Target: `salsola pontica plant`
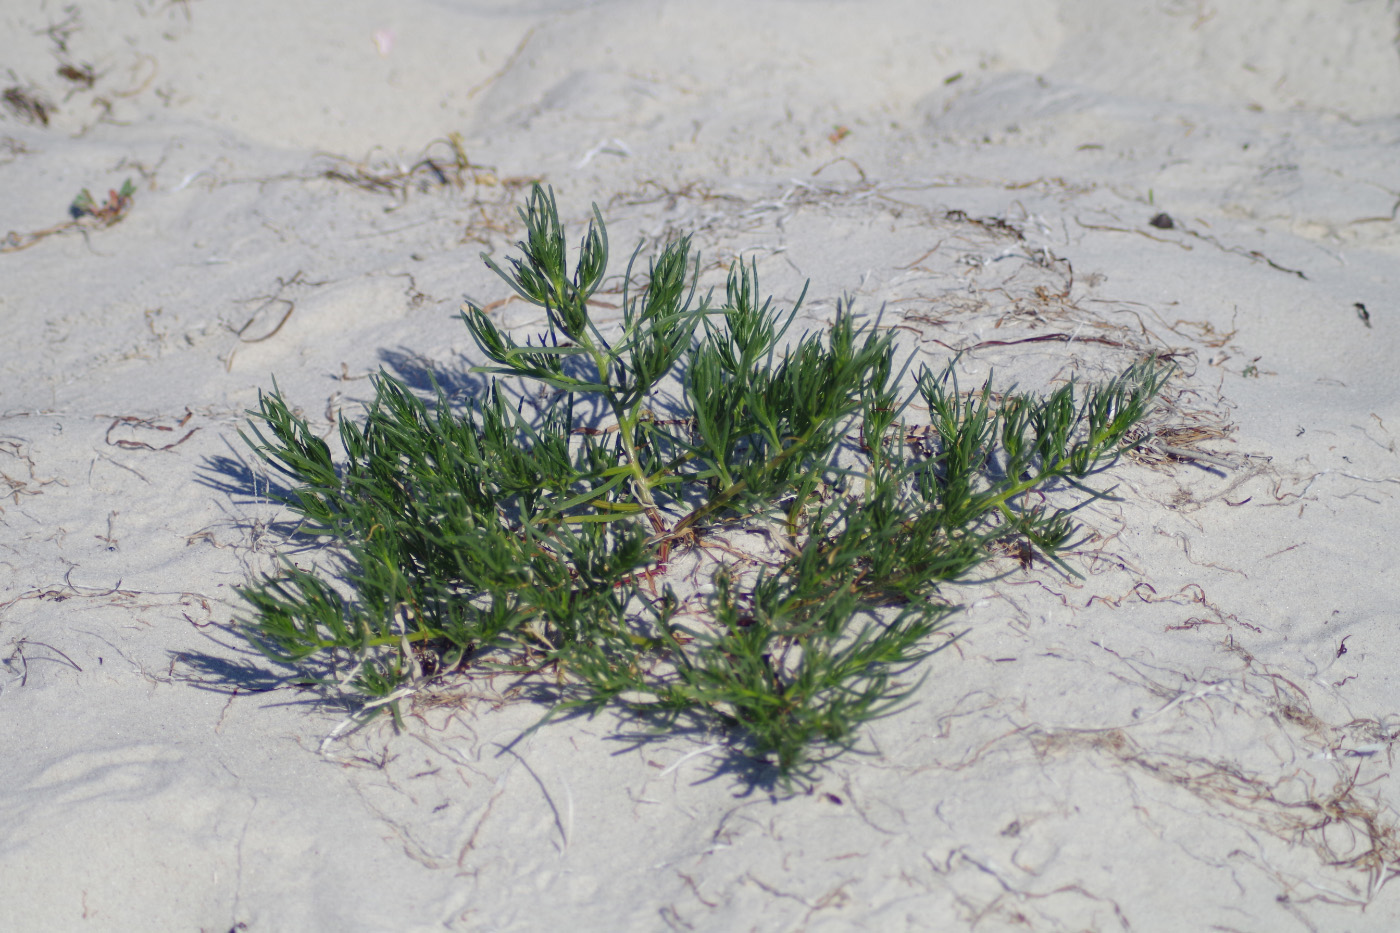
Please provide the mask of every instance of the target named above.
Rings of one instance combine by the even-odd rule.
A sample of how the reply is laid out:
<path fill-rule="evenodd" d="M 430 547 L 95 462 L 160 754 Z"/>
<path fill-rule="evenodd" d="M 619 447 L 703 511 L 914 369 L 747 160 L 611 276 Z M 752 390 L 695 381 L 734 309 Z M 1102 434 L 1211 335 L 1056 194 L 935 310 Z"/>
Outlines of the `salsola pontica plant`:
<path fill-rule="evenodd" d="M 721 300 L 700 293 L 689 238 L 671 242 L 636 276 L 636 252 L 622 277 L 621 320 L 600 326 L 589 303 L 608 275 L 607 231 L 597 207 L 573 261 L 552 193 L 536 186 L 521 212 L 526 235 L 504 267 L 485 260 L 520 298 L 544 310 L 545 331 L 521 344 L 470 303 L 461 318 L 488 360 L 489 388 L 462 408 L 440 392 L 429 402 L 381 371 L 364 422 L 341 421 L 339 458 L 276 391 L 261 396 L 247 442 L 291 483 L 283 500 L 300 518 L 298 533 L 327 543 L 317 570 L 293 564 L 241 591 L 251 610 L 244 629 L 263 652 L 361 695 L 364 714 L 398 708 L 422 683 L 472 670 L 545 672 L 557 713 L 617 707 L 663 730 L 680 725 L 726 730 L 738 751 L 770 763 L 789 781 L 855 744 L 861 724 L 895 709 L 911 692 L 919 662 L 948 643 L 949 606 L 939 596 L 939 584 L 965 579 L 1008 542 L 1060 563 L 1076 532 L 1072 509 L 1103 494 L 1085 484 L 1123 453 L 1168 373 L 1149 359 L 1092 388 L 1067 383 L 1046 397 L 959 390 L 950 368 L 912 373 L 898 361 L 891 331 L 858 325 L 845 304 L 825 332 L 790 336 L 801 300 L 785 313 L 760 296 L 756 266 L 733 265 Z M 721 561 L 702 602 L 680 599 L 665 577 L 670 561 L 740 528 L 764 528 L 776 546 L 759 572 Z M 917 444 L 907 442 L 910 403 L 929 411 Z M 1067 491 L 1070 504 L 1055 508 L 1037 491 Z"/>

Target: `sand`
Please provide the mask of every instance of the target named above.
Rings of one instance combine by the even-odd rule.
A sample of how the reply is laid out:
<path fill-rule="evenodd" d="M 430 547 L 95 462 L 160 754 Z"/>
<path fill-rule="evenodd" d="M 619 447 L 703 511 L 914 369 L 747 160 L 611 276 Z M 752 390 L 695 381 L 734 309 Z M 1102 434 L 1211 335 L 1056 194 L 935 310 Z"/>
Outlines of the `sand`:
<path fill-rule="evenodd" d="M 1397 333 L 1400 72 L 1394 3 L 865 0 L 268 2 L 9 2 L 0 14 L 0 166 L 0 503 L 0 928 L 7 930 L 1394 930 L 1400 923 L 1400 779 L 1391 773 L 1400 720 L 1396 627 Z M 558 723 L 519 739 L 543 709 L 486 678 L 423 693 L 401 734 L 383 724 L 327 742 L 347 713 L 252 653 L 231 624 L 242 610 L 233 588 L 274 567 L 288 528 L 237 429 L 273 378 L 321 431 L 358 413 L 379 367 L 424 388 L 429 370 L 464 392 L 479 356 L 455 314 L 464 297 L 486 305 L 505 296 L 478 253 L 505 254 L 517 233 L 513 211 L 534 179 L 549 183 L 576 228 L 597 202 L 620 249 L 692 233 L 712 282 L 735 257 L 756 260 L 766 289 L 788 303 L 811 281 L 803 324 L 819 327 L 847 294 L 932 367 L 961 350 L 959 375 L 1037 385 L 1106 375 L 1142 352 L 1169 352 L 1181 369 L 1171 388 L 1170 441 L 1204 458 L 1138 457 L 1115 470 L 1121 500 L 1091 506 L 1077 580 L 1038 565 L 964 592 L 958 647 L 933 657 L 912 708 L 866 728 L 860 746 L 795 797 L 748 782 L 717 736 L 683 735 L 635 748 L 608 716 Z M 115 224 L 68 213 L 83 188 L 101 205 L 129 178 L 136 189 Z M 501 322 L 526 332 L 539 321 L 519 304 L 500 306 Z"/>

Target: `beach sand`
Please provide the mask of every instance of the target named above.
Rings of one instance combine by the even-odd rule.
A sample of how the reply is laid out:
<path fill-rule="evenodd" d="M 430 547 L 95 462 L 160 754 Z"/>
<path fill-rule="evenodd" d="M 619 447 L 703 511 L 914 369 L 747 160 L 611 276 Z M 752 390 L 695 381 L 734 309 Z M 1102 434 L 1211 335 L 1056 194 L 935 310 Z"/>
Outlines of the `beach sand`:
<path fill-rule="evenodd" d="M 1103 0 L 726 0 L 214 2 L 14 0 L 0 9 L 0 389 L 0 930 L 79 930 L 1396 930 L 1400 922 L 1400 784 L 1392 759 L 1400 728 L 1397 508 L 1400 64 L 1394 3 L 1284 0 L 1126 4 Z M 902 351 L 937 369 L 956 353 L 964 385 L 988 375 L 1035 390 L 1065 378 L 1102 379 L 1148 351 L 1178 364 L 1159 424 L 1167 445 L 1205 456 L 1128 458 L 1113 471 L 1119 497 L 1079 513 L 1093 537 L 1070 559 L 1083 580 L 1037 565 L 957 592 L 962 640 L 930 659 L 911 707 L 865 728 L 859 746 L 796 796 L 747 782 L 716 736 L 680 735 L 636 748 L 608 716 L 557 723 L 519 738 L 544 712 L 498 677 L 425 690 L 398 734 L 387 721 L 329 740 L 347 713 L 253 652 L 231 623 L 243 611 L 235 592 L 296 545 L 238 428 L 273 379 L 320 431 L 362 412 L 373 371 L 468 392 L 478 354 L 456 309 L 507 297 L 478 254 L 505 255 L 520 232 L 515 210 L 535 179 L 551 185 L 575 233 L 599 204 L 618 255 L 692 233 L 709 284 L 737 257 L 756 262 L 766 291 L 788 304 L 811 282 L 801 324 L 820 328 L 843 296 L 897 332 Z M 526 334 L 540 319 L 517 302 L 492 311 Z M 87 188 L 97 211 L 75 220 L 69 206 Z"/>

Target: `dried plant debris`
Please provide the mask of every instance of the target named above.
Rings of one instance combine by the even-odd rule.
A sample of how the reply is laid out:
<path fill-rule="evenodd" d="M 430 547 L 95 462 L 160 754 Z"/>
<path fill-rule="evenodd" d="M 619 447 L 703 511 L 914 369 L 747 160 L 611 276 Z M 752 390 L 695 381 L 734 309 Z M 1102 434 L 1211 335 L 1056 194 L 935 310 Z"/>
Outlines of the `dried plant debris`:
<path fill-rule="evenodd" d="M 10 86 L 0 96 L 9 111 L 17 117 L 27 122 L 43 126 L 49 126 L 50 116 L 57 110 L 56 106 L 46 99 L 37 91 L 19 86 Z"/>
<path fill-rule="evenodd" d="M 532 682 L 559 715 L 612 708 L 651 728 L 710 728 L 728 731 L 735 751 L 774 767 L 784 781 L 799 780 L 856 743 L 860 724 L 896 710 L 917 682 L 916 666 L 953 641 L 940 584 L 964 579 L 1011 544 L 1074 573 L 1064 556 L 1079 538 L 1074 509 L 1108 494 L 1091 484 L 1129 448 L 1172 370 L 1148 354 L 1097 386 L 1068 380 L 1047 395 L 994 393 L 991 382 L 963 392 L 951 366 L 918 368 L 897 357 L 894 331 L 857 322 L 849 303 L 840 303 L 825 333 L 790 334 L 802 299 L 784 312 L 760 293 L 756 264 L 733 263 L 720 299 L 700 292 L 689 237 L 668 242 L 636 279 L 637 252 L 622 277 L 619 313 L 604 321 L 592 309 L 610 265 L 606 226 L 598 209 L 576 249 L 569 246 L 551 193 L 536 185 L 520 213 L 526 236 L 505 266 L 483 257 L 519 299 L 543 310 L 545 332 L 520 344 L 479 305 L 465 305 L 461 320 L 492 364 L 478 369 L 490 386 L 463 408 L 440 391 L 431 405 L 382 373 L 364 424 L 340 421 L 344 465 L 276 390 L 262 397 L 245 438 L 265 462 L 292 482 L 285 503 L 302 518 L 301 535 L 327 545 L 316 570 L 292 562 L 242 591 L 250 610 L 243 629 L 260 649 L 334 689 L 360 695 L 365 716 L 391 710 L 435 680 L 475 671 L 548 675 Z M 702 558 L 717 566 L 698 597 L 681 599 L 674 586 L 701 570 Z M 757 553 L 736 546 L 750 531 L 773 544 Z M 513 402 L 508 389 L 519 379 L 538 389 Z M 927 426 L 908 421 L 914 407 L 927 412 Z"/>
<path fill-rule="evenodd" d="M 27 154 L 31 151 L 21 140 L 8 136 L 0 137 L 0 165 L 7 164 L 16 160 L 19 156 Z"/>
<path fill-rule="evenodd" d="M 1389 769 L 1391 750 L 1398 736 L 1394 725 L 1359 719 L 1337 729 L 1326 724 L 1313 713 L 1303 690 L 1250 657 L 1250 668 L 1236 677 L 1175 695 L 1158 713 L 1177 707 L 1202 706 L 1209 712 L 1177 716 L 1170 728 L 1173 740 L 1148 743 L 1135 732 L 1153 717 L 1117 729 L 1026 731 L 1033 751 L 1042 759 L 1089 754 L 1161 787 L 1174 787 L 1194 797 L 1209 810 L 1261 834 L 1248 856 L 1299 901 L 1319 897 L 1334 903 L 1364 907 L 1373 901 L 1383 886 L 1400 875 L 1400 816 L 1370 789 Z M 1212 744 L 1206 732 L 1230 729 L 1230 719 L 1247 708 L 1263 708 L 1271 734 L 1267 749 L 1288 749 L 1275 761 L 1267 754 L 1245 759 L 1198 753 Z M 1287 847 L 1311 851 L 1318 867 L 1306 873 L 1269 863 L 1268 836 Z"/>
<path fill-rule="evenodd" d="M 0 437 L 0 503 L 9 500 L 14 505 L 20 504 L 22 496 L 33 496 L 41 494 L 44 487 L 59 481 L 54 477 L 41 477 L 36 470 L 36 466 L 28 444 L 23 439 L 11 437 Z M 4 506 L 0 504 L 0 515 L 4 514 Z"/>
<path fill-rule="evenodd" d="M 76 89 L 89 90 L 95 85 L 98 76 L 91 64 L 79 64 L 65 63 L 58 67 L 56 74 L 74 85 Z"/>
<path fill-rule="evenodd" d="M 123 218 L 131 205 L 136 189 L 132 181 L 128 178 L 119 189 L 109 190 L 106 200 L 99 204 L 93 197 L 88 189 L 84 188 L 74 199 L 69 208 L 69 213 L 75 220 L 90 217 L 99 226 L 110 226 Z"/>
<path fill-rule="evenodd" d="M 371 193 L 388 195 L 404 201 L 412 191 L 426 192 L 436 187 L 463 190 L 467 185 L 517 188 L 530 184 L 532 179 L 502 179 L 489 167 L 475 165 L 470 161 L 460 134 L 452 133 L 426 147 L 417 159 L 409 163 L 390 160 L 353 161 L 342 156 L 326 155 L 331 164 L 320 172 L 320 177 L 344 183 Z"/>
<path fill-rule="evenodd" d="M 52 23 L 40 32 L 49 37 L 54 46 L 54 51 L 61 55 L 65 55 L 69 52 L 68 43 L 74 34 L 81 31 L 84 27 L 81 10 L 75 5 L 69 5 L 64 8 L 65 17 L 57 23 Z"/>
<path fill-rule="evenodd" d="M 1221 422 L 1217 419 L 1198 413 L 1198 417 L 1205 417 L 1210 419 L 1195 424 L 1175 422 L 1169 425 L 1155 425 L 1150 437 L 1143 437 L 1141 442 L 1129 455 L 1138 462 L 1156 466 L 1172 461 L 1186 461 L 1228 468 L 1236 466 L 1226 454 L 1203 448 L 1199 445 L 1228 439 L 1234 427 Z"/>
<path fill-rule="evenodd" d="M 132 206 L 137 188 L 131 179 L 126 179 L 119 189 L 110 189 L 104 201 L 98 202 L 87 188 L 82 189 L 70 204 L 68 210 L 72 220 L 39 230 L 23 233 L 11 231 L 0 241 L 0 253 L 16 252 L 28 248 L 53 235 L 73 231 L 86 232 L 93 229 L 103 229 L 114 225 L 125 217 Z"/>
<path fill-rule="evenodd" d="M 1192 353 L 1150 309 L 1107 307 L 1091 298 L 1096 276 L 1078 277 L 1072 263 L 1043 242 L 1041 218 L 978 216 L 925 203 L 925 191 L 938 186 L 898 187 L 866 182 L 850 185 L 823 185 L 795 181 L 776 197 L 751 201 L 700 182 L 669 186 L 653 180 L 637 194 L 613 199 L 615 204 L 662 204 L 669 220 L 646 238 L 649 247 L 691 232 L 716 243 L 710 268 L 723 268 L 735 255 L 785 251 L 803 222 L 816 229 L 829 222 L 871 223 L 872 215 L 904 234 L 883 280 L 862 291 L 877 292 L 884 305 L 881 324 L 915 336 L 926 351 L 943 358 L 949 352 L 991 366 L 1014 365 L 1021 374 L 1030 355 L 1056 360 L 1056 367 L 1087 367 L 1105 374 L 1149 353 L 1168 360 Z M 1073 369 L 1036 376 L 1039 383 L 1050 384 L 1076 374 Z"/>

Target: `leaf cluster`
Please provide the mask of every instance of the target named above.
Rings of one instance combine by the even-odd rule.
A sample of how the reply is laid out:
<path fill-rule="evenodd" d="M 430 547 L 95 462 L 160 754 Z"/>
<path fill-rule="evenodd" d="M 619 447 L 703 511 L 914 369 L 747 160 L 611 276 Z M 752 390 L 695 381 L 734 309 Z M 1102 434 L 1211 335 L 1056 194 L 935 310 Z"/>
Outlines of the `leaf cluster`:
<path fill-rule="evenodd" d="M 674 241 L 649 263 L 643 287 L 634 290 L 635 252 L 624 273 L 621 321 L 600 327 L 589 304 L 608 273 L 608 238 L 597 206 L 573 262 L 552 192 L 536 186 L 520 213 L 527 233 L 505 267 L 485 260 L 522 299 L 543 309 L 546 331 L 520 344 L 470 303 L 461 318 L 490 362 L 491 388 L 459 409 L 439 390 L 431 405 L 383 372 L 363 423 L 340 422 L 340 459 L 276 391 L 261 396 L 245 439 L 268 464 L 292 481 L 286 504 L 302 518 L 301 532 L 330 546 L 318 570 L 292 564 L 242 591 L 252 612 L 244 628 L 261 650 L 366 696 L 366 710 L 390 709 L 424 680 L 469 667 L 553 672 L 561 711 L 623 710 L 659 727 L 721 725 L 789 780 L 853 745 L 861 724 L 895 709 L 910 693 L 909 670 L 950 640 L 939 636 L 953 610 L 937 596 L 940 583 L 967 578 L 1009 541 L 1055 560 L 1074 541 L 1073 509 L 1105 494 L 1085 484 L 1122 452 L 1168 374 L 1148 360 L 1101 386 L 1064 385 L 1046 397 L 959 391 L 951 368 L 912 374 L 897 361 L 891 332 L 857 323 L 844 303 L 825 332 L 787 338 L 802 299 L 784 313 L 760 294 L 756 265 L 734 264 L 721 301 L 700 293 L 689 239 Z M 737 526 L 765 529 L 781 544 L 772 564 L 757 574 L 723 565 L 701 612 L 657 583 L 676 549 L 700 547 Z M 531 411 L 506 395 L 507 376 L 547 386 L 547 401 Z M 915 432 L 903 418 L 915 402 L 928 409 L 930 424 Z M 1043 492 L 1059 487 L 1077 503 L 1051 509 Z M 679 417 L 656 417 L 666 395 Z M 604 419 L 579 425 L 580 411 Z"/>

